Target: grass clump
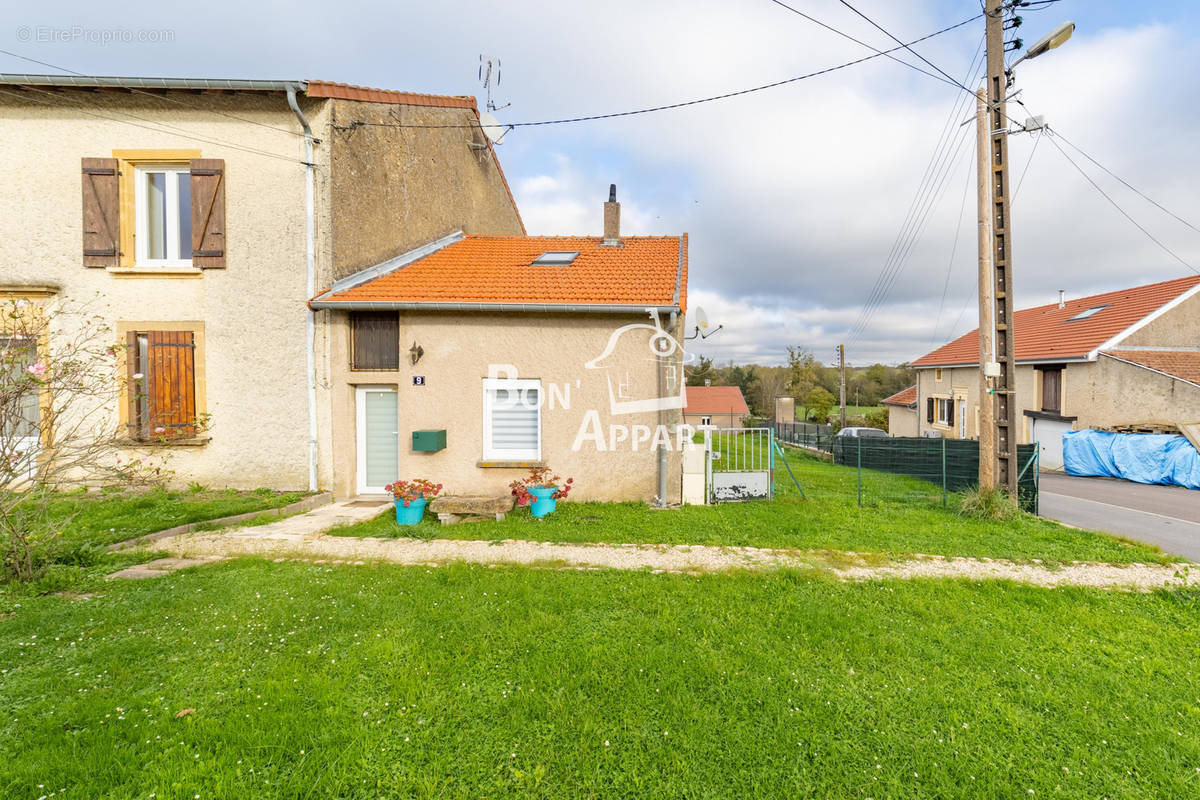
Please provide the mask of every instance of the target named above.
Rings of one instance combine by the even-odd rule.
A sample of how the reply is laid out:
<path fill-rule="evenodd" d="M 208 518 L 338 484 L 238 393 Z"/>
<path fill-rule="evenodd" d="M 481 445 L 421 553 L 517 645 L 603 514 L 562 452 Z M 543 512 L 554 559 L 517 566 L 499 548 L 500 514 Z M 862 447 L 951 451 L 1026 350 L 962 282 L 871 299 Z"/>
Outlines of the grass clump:
<path fill-rule="evenodd" d="M 1018 519 L 1024 514 L 1013 502 L 1008 492 L 1003 488 L 997 487 L 989 489 L 981 487 L 975 487 L 959 494 L 959 512 L 962 516 L 975 519 L 1006 522 Z"/>

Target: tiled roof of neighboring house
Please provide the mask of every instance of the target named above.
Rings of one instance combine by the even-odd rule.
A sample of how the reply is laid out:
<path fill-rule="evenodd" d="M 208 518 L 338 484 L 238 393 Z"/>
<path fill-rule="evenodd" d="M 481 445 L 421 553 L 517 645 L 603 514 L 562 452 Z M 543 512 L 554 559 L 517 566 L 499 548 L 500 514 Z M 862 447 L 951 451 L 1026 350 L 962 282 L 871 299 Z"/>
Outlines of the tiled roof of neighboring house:
<path fill-rule="evenodd" d="M 1014 317 L 1015 356 L 1017 361 L 1081 360 L 1088 357 L 1101 347 L 1168 304 L 1200 289 L 1200 275 L 1183 278 L 1070 300 L 1060 309 L 1057 303 L 1017 311 Z M 919 368 L 938 366 L 979 364 L 978 328 L 912 362 L 911 366 Z M 1090 315 L 1081 316 L 1095 309 Z"/>
<path fill-rule="evenodd" d="M 913 385 L 881 401 L 882 404 L 901 406 L 914 406 L 917 402 L 917 386 Z"/>
<path fill-rule="evenodd" d="M 343 99 L 406 105 L 461 108 L 477 111 L 476 99 L 472 96 L 449 96 L 380 89 L 343 83 L 309 80 L 304 93 L 310 97 Z"/>
<path fill-rule="evenodd" d="M 1138 350 L 1112 350 L 1102 352 L 1102 354 L 1113 358 L 1172 376 L 1200 387 L 1200 351 Z"/>
<path fill-rule="evenodd" d="M 622 236 L 620 246 L 602 246 L 602 237 L 489 236 L 458 234 L 343 280 L 312 300 L 313 307 L 329 308 L 419 304 L 455 306 L 499 305 L 528 307 L 547 306 L 677 307 L 686 311 L 687 268 L 687 236 Z M 533 264 L 545 253 L 579 253 L 568 265 Z"/>
<path fill-rule="evenodd" d="M 749 410 L 739 387 L 735 386 L 685 386 L 685 414 L 749 414 Z"/>

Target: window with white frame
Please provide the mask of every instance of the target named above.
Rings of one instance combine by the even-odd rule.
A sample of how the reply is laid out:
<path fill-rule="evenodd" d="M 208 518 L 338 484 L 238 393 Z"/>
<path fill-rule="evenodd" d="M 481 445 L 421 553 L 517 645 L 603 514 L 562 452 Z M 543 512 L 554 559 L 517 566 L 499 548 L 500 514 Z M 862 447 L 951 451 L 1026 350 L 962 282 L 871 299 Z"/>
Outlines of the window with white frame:
<path fill-rule="evenodd" d="M 192 257 L 191 192 L 190 173 L 188 165 L 139 166 L 134 168 L 136 224 L 135 228 L 136 262 L 137 266 L 191 266 Z"/>
<path fill-rule="evenodd" d="M 541 384 L 539 380 L 483 379 L 483 459 L 488 460 L 541 460 L 541 415 L 542 395 Z"/>
<path fill-rule="evenodd" d="M 38 364 L 36 343 L 32 338 L 0 337 L 0 392 L 4 397 L 4 402 L 0 403 L 0 454 L 14 473 L 32 476 L 35 470 L 41 430 L 40 390 L 37 368 Z"/>
<path fill-rule="evenodd" d="M 712 425 L 712 419 L 710 415 L 706 415 L 701 417 L 700 425 Z"/>
<path fill-rule="evenodd" d="M 935 421 L 940 424 L 945 425 L 951 425 L 953 421 L 953 399 L 949 398 L 935 398 Z"/>

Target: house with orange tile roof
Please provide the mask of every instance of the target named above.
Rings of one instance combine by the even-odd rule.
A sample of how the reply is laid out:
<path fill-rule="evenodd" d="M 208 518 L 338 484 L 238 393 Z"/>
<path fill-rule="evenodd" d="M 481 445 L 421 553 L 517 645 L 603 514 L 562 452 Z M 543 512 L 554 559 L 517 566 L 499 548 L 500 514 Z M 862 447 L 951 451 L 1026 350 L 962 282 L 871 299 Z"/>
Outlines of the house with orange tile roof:
<path fill-rule="evenodd" d="M 888 431 L 890 436 L 897 437 L 918 436 L 917 399 L 917 388 L 915 384 L 882 400 L 881 404 L 887 408 L 888 414 Z"/>
<path fill-rule="evenodd" d="M 397 477 L 431 477 L 455 495 L 508 494 L 507 485 L 537 465 L 574 478 L 574 498 L 678 502 L 681 488 L 681 449 L 690 438 L 681 424 L 684 355 L 680 335 L 687 304 L 688 236 L 622 236 L 614 186 L 603 208 L 603 235 L 544 236 L 473 234 L 457 230 L 334 281 L 307 303 L 323 320 L 328 331 L 327 430 L 333 442 L 333 491 L 340 496 L 376 494 Z"/>
<path fill-rule="evenodd" d="M 96 435 L 115 435 L 129 453 L 168 454 L 177 481 L 219 486 L 329 489 L 336 484 L 335 460 L 354 451 L 354 438 L 336 440 L 331 433 L 331 373 L 343 376 L 345 364 L 330 365 L 331 334 L 345 327 L 345 314 L 306 307 L 317 290 L 459 231 L 463 237 L 524 235 L 524 227 L 491 142 L 481 127 L 475 98 L 374 89 L 322 81 L 0 74 L 0 125 L 6 156 L 0 168 L 0 296 L 53 308 L 84 305 L 122 346 L 124 384 Z M 465 355 L 438 349 L 432 338 L 405 328 L 426 343 L 423 366 Z M 378 366 L 355 375 L 356 384 L 383 385 L 394 375 Z M 48 413 L 33 422 L 46 440 L 52 419 Z M 426 473 L 428 463 L 403 466 Z M 380 416 L 374 396 L 367 412 Z M 399 417 L 384 426 L 398 432 Z"/>
<path fill-rule="evenodd" d="M 739 386 L 686 386 L 686 403 L 684 409 L 684 421 L 692 426 L 711 425 L 722 427 L 742 427 L 745 418 L 751 414 Z"/>
<path fill-rule="evenodd" d="M 1013 322 L 1019 443 L 1040 442 L 1043 468 L 1061 468 L 1061 436 L 1064 431 L 1086 428 L 1123 431 L 1174 431 L 1183 423 L 1200 420 L 1200 276 L 1191 276 L 1070 300 L 1060 295 L 1060 302 L 1017 311 Z M 911 362 L 917 373 L 915 407 L 906 412 L 891 404 L 889 413 L 910 413 L 918 435 L 977 439 L 981 386 L 978 330 L 974 330 Z"/>

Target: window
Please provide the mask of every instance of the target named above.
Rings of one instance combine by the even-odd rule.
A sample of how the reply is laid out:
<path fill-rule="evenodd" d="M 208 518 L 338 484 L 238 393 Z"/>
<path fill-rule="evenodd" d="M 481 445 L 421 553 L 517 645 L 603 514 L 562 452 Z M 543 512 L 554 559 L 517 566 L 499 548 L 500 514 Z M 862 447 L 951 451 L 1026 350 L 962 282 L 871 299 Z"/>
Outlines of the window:
<path fill-rule="evenodd" d="M 579 254 L 579 251 L 549 251 L 544 253 L 533 261 L 532 264 L 537 265 L 568 265 L 572 263 Z"/>
<path fill-rule="evenodd" d="M 164 439 L 194 438 L 197 431 L 197 417 L 194 333 L 189 330 L 151 331 L 127 331 L 126 336 L 126 359 L 129 376 L 128 387 L 128 427 L 130 438 L 149 441 Z"/>
<path fill-rule="evenodd" d="M 1109 304 L 1089 308 L 1069 318 L 1067 321 L 1075 321 L 1087 319 L 1104 309 L 1109 307 Z"/>
<path fill-rule="evenodd" d="M 30 376 L 28 369 L 37 363 L 36 341 L 28 338 L 0 337 L 0 393 L 5 396 L 3 417 L 0 421 L 0 452 L 15 471 L 32 477 L 36 469 L 36 455 L 40 441 L 40 387 Z"/>
<path fill-rule="evenodd" d="M 541 460 L 540 408 L 542 398 L 540 380 L 483 379 L 483 458 L 501 460 Z"/>
<path fill-rule="evenodd" d="M 943 370 L 940 368 L 935 369 L 935 373 L 934 377 L 935 381 L 939 382 L 943 380 Z"/>
<path fill-rule="evenodd" d="M 941 425 L 952 426 L 954 421 L 954 401 L 950 398 L 942 398 L 929 398 L 932 405 L 932 418 L 930 421 Z"/>
<path fill-rule="evenodd" d="M 701 417 L 700 424 L 703 425 L 712 425 L 712 420 L 711 416 L 706 415 Z"/>
<path fill-rule="evenodd" d="M 397 312 L 351 312 L 350 317 L 351 339 L 351 369 L 367 371 L 393 371 L 399 369 L 399 318 Z"/>
<path fill-rule="evenodd" d="M 139 266 L 191 266 L 192 260 L 191 193 L 190 172 L 188 165 L 135 166 L 136 264 Z"/>
<path fill-rule="evenodd" d="M 1042 378 L 1042 398 L 1041 411 L 1061 413 L 1062 376 L 1063 372 L 1062 368 L 1048 368 L 1040 370 Z"/>

